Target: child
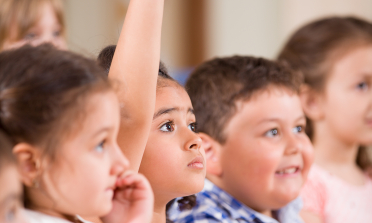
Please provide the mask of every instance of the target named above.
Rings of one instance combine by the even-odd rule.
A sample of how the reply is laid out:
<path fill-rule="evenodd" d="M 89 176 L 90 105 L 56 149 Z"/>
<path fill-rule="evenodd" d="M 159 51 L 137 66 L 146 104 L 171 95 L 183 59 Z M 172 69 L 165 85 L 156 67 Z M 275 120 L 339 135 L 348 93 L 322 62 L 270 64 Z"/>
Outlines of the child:
<path fill-rule="evenodd" d="M 298 215 L 300 205 L 296 199 L 305 180 L 312 161 L 312 149 L 310 141 L 304 132 L 306 121 L 301 107 L 298 91 L 301 81 L 300 76 L 281 65 L 261 58 L 234 56 L 235 57 L 218 58 L 204 63 L 193 72 L 187 82 L 186 87 L 194 106 L 194 110 L 198 123 L 199 134 L 202 139 L 207 161 L 207 178 L 203 191 L 197 194 L 197 205 L 190 211 L 179 212 L 175 206 L 169 211 L 170 219 L 176 222 L 279 222 L 301 222 Z"/>
<path fill-rule="evenodd" d="M 19 47 L 27 43 L 34 45 L 37 45 L 44 42 L 48 42 L 61 49 L 66 49 L 65 30 L 62 1 L 58 0 L 0 0 L 0 51 L 15 47 Z"/>
<path fill-rule="evenodd" d="M 167 71 L 162 63 L 160 63 L 156 95 L 155 111 L 149 137 L 139 171 L 148 178 L 153 189 L 155 198 L 153 223 L 166 223 L 166 204 L 173 199 L 177 197 L 185 196 L 199 192 L 203 187 L 205 175 L 204 150 L 201 147 L 201 139 L 196 133 L 196 128 L 195 117 L 190 99 L 185 90 L 172 78 L 168 75 Z M 115 51 L 115 46 L 109 46 L 102 50 L 99 56 L 98 63 L 107 70 L 110 70 L 110 65 L 112 57 Z M 182 208 L 187 208 L 193 205 L 193 197 L 186 197 L 179 202 Z"/>
<path fill-rule="evenodd" d="M 17 170 L 16 165 L 16 161 L 12 153 L 12 145 L 8 137 L 0 130 L 0 183 L 1 187 L 0 194 L 0 222 L 5 223 L 24 223 L 25 221 L 21 213 L 22 207 L 22 187 Z"/>
<path fill-rule="evenodd" d="M 128 162 L 117 145 L 116 138 L 119 126 L 119 104 L 116 96 L 110 84 L 94 61 L 89 60 L 68 52 L 59 51 L 48 45 L 42 45 L 36 48 L 29 46 L 22 47 L 17 50 L 5 51 L 0 54 L 0 80 L 1 84 L 0 93 L 0 122 L 5 131 L 9 133 L 15 143 L 13 153 L 17 156 L 18 164 L 25 190 L 25 206 L 29 209 L 26 213 L 29 222 L 77 222 L 77 215 L 88 216 L 105 216 L 113 209 L 120 209 L 123 222 L 134 220 L 148 222 L 151 218 L 151 212 L 147 211 L 152 207 L 152 196 L 150 186 L 142 176 L 127 173 Z"/>
<path fill-rule="evenodd" d="M 279 55 L 279 59 L 287 62 L 295 69 L 301 71 L 305 76 L 305 85 L 301 93 L 302 104 L 307 117 L 310 121 L 308 133 L 312 140 L 315 150 L 315 164 L 310 171 L 309 178 L 301 194 L 304 204 L 303 219 L 307 222 L 370 222 L 372 218 L 372 180 L 366 176 L 365 170 L 372 165 L 363 146 L 372 144 L 372 102 L 371 98 L 372 70 L 372 24 L 366 21 L 351 17 L 333 17 L 313 22 L 299 29 L 289 40 Z"/>

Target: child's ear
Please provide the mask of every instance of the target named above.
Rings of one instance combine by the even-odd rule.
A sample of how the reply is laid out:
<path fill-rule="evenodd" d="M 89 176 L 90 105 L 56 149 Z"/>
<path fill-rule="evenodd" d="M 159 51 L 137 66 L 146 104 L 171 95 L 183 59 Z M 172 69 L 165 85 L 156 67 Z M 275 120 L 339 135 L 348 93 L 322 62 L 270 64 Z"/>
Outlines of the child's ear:
<path fill-rule="evenodd" d="M 300 93 L 300 98 L 305 115 L 312 120 L 320 120 L 324 118 L 323 106 L 322 99 L 323 99 L 322 94 L 312 89 L 306 84 L 305 84 L 301 86 Z"/>
<path fill-rule="evenodd" d="M 18 167 L 21 177 L 22 181 L 26 186 L 30 187 L 34 186 L 36 178 L 38 177 L 41 171 L 41 159 L 40 152 L 34 147 L 29 144 L 25 143 L 20 143 L 16 145 L 15 145 L 13 149 L 13 154 L 15 155 L 17 159 Z"/>
<path fill-rule="evenodd" d="M 213 175 L 218 177 L 222 175 L 221 159 L 220 158 L 221 151 L 221 147 L 219 143 L 211 137 L 208 135 L 204 133 L 199 133 L 199 135 L 202 140 L 202 145 L 205 151 L 206 167 L 207 175 Z"/>

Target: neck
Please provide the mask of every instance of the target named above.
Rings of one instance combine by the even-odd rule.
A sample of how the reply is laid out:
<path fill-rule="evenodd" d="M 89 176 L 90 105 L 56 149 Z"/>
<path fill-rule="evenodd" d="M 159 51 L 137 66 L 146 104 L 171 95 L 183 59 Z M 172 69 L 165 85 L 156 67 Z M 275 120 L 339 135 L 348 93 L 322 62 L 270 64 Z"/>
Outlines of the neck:
<path fill-rule="evenodd" d="M 348 142 L 345 140 L 343 140 L 336 136 L 329 130 L 328 126 L 322 123 L 317 123 L 319 124 L 314 125 L 315 129 L 313 140 L 313 144 L 315 149 L 315 162 L 321 166 L 325 168 L 330 165 L 345 166 L 355 166 L 356 159 L 359 146 L 356 142 Z"/>
<path fill-rule="evenodd" d="M 157 196 L 155 193 L 154 211 L 153 214 L 152 223 L 165 223 L 166 221 L 166 204 L 170 201 L 169 199 L 165 199 L 160 196 Z"/>
<path fill-rule="evenodd" d="M 34 211 L 42 213 L 46 215 L 63 219 L 73 222 L 76 220 L 76 216 L 69 215 L 61 213 L 57 210 L 55 208 L 51 208 L 56 206 L 56 203 L 52 201 L 52 200 L 46 193 L 42 188 L 26 187 L 26 193 L 28 196 L 29 203 L 27 207 L 26 208 Z"/>
<path fill-rule="evenodd" d="M 358 185 L 363 185 L 366 180 L 362 170 L 357 166 L 356 161 L 359 145 L 357 142 L 352 142 L 342 139 L 331 131 L 325 123 L 315 123 L 313 142 L 315 155 L 315 163 L 324 169 L 340 178 L 345 181 L 351 184 Z"/>
<path fill-rule="evenodd" d="M 272 215 L 272 210 L 268 209 L 263 209 L 257 208 L 257 205 L 253 205 L 255 204 L 251 201 L 245 200 L 240 199 L 239 197 L 235 195 L 234 190 L 230 190 L 230 188 L 226 185 L 230 183 L 230 182 L 225 183 L 225 180 L 224 180 L 220 177 L 213 175 L 207 173 L 207 179 L 213 183 L 215 185 L 226 192 L 232 196 L 237 200 L 248 207 L 260 213 L 270 217 L 273 218 L 274 218 L 273 213 Z"/>

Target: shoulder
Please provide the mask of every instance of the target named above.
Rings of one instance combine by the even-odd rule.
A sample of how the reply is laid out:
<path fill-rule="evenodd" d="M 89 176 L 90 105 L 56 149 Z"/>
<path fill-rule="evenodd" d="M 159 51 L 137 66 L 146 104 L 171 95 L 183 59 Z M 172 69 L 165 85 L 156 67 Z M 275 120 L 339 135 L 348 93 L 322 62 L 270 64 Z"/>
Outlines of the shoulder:
<path fill-rule="evenodd" d="M 54 217 L 30 210 L 26 210 L 28 209 L 24 210 L 24 214 L 28 222 L 29 223 L 72 223 L 68 221 L 63 219 Z"/>
<path fill-rule="evenodd" d="M 190 223 L 188 222 L 204 223 L 223 222 L 223 219 L 226 219 L 225 210 L 223 210 L 222 206 L 217 203 L 215 199 L 211 199 L 210 194 L 201 192 L 196 194 L 197 202 L 196 206 L 189 210 L 180 211 L 177 202 L 174 203 L 168 211 L 169 219 L 176 223 Z"/>

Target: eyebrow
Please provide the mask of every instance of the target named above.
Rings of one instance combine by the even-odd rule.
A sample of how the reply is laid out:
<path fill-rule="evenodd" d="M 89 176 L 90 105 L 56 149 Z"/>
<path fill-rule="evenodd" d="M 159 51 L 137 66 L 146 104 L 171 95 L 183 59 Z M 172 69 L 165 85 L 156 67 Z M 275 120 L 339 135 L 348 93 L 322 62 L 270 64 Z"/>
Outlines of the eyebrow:
<path fill-rule="evenodd" d="M 270 119 L 265 119 L 260 121 L 258 124 L 260 124 L 264 122 L 272 122 L 280 120 L 281 119 L 275 118 L 268 118 Z M 302 119 L 306 119 L 306 116 L 304 115 L 300 116 L 294 121 L 296 122 Z"/>
<path fill-rule="evenodd" d="M 104 127 L 94 133 L 93 137 L 99 136 L 101 133 L 110 131 L 112 128 L 113 127 Z"/>
<path fill-rule="evenodd" d="M 178 107 L 175 107 L 171 108 L 164 108 L 159 110 L 154 114 L 153 119 L 155 119 L 160 116 L 165 114 L 169 114 L 169 113 L 182 110 Z M 194 114 L 194 110 L 191 108 L 189 108 L 187 112 L 188 113 Z"/>

